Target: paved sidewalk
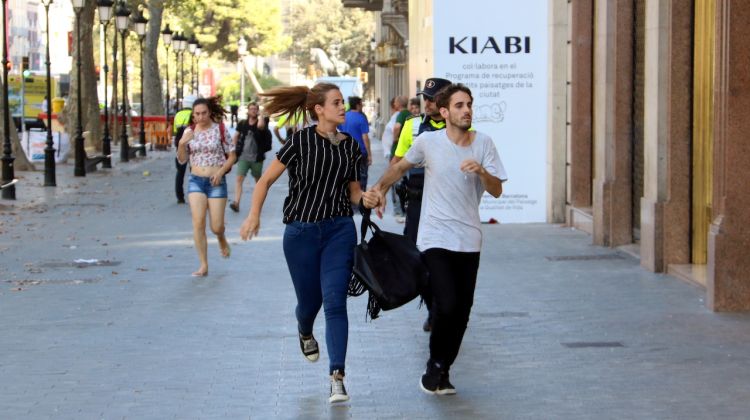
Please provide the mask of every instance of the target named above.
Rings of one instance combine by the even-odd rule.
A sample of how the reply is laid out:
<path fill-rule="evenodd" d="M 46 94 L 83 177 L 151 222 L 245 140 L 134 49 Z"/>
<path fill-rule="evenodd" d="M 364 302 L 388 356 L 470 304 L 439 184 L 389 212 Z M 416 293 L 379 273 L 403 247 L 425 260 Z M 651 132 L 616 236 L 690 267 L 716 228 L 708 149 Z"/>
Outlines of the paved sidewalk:
<path fill-rule="evenodd" d="M 428 335 L 420 330 L 425 314 L 415 302 L 367 323 L 364 297 L 349 299 L 350 333 L 346 384 L 353 400 L 335 408 L 327 403 L 327 364 L 322 313 L 315 331 L 323 346 L 321 361 L 310 365 L 299 352 L 293 311 L 295 299 L 281 247 L 281 206 L 288 187 L 283 176 L 272 189 L 262 217 L 261 238 L 246 243 L 239 241 L 238 229 L 250 200 L 246 193 L 240 215 L 227 211 L 227 225 L 233 252 L 230 260 L 221 260 L 215 240 L 209 244 L 210 277 L 197 279 L 188 275 L 197 267 L 188 208 L 175 203 L 173 191 L 173 154 L 155 151 L 147 157 L 75 180 L 71 165 L 59 165 L 57 189 L 41 188 L 43 173 L 27 174 L 18 187 L 18 202 L 0 201 L 0 419 L 178 419 L 291 418 L 417 419 L 421 418 L 500 419 L 625 419 L 747 419 L 750 407 L 750 314 L 714 314 L 705 309 L 702 290 L 669 276 L 648 273 L 633 258 L 613 250 L 592 246 L 587 234 L 554 225 L 487 225 L 472 320 L 451 376 L 459 395 L 439 398 L 423 394 L 417 386 L 427 355 Z M 388 216 L 380 226 L 396 232 L 403 227 Z M 379 160 L 370 172 L 373 182 L 385 168 Z M 74 264 L 75 259 L 98 260 L 98 265 Z"/>

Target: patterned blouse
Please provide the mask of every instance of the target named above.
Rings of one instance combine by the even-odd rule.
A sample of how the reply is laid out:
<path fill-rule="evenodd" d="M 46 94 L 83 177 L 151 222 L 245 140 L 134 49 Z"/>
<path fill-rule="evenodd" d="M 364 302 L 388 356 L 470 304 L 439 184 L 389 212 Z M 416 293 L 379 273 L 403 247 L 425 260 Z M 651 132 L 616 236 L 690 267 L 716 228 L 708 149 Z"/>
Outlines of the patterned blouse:
<path fill-rule="evenodd" d="M 222 139 L 220 124 L 213 123 L 211 127 L 206 130 L 200 131 L 194 131 L 194 137 L 188 145 L 189 149 L 189 159 L 191 167 L 216 167 L 223 166 L 226 162 L 226 158 L 225 154 L 228 154 L 234 150 L 234 145 L 227 140 L 228 133 L 224 132 L 224 138 Z"/>

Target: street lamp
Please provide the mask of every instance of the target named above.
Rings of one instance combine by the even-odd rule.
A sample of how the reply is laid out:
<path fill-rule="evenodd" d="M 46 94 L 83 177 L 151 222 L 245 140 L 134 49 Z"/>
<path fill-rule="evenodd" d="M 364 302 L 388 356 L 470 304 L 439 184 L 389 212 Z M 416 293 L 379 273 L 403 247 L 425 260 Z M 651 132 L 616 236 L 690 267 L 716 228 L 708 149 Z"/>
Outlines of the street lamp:
<path fill-rule="evenodd" d="M 195 52 L 198 46 L 198 42 L 193 33 L 188 42 L 188 50 L 191 55 L 191 91 L 194 96 L 195 94 L 195 88 L 194 90 L 195 82 Z"/>
<path fill-rule="evenodd" d="M 54 0 L 41 0 L 45 9 L 46 33 L 46 86 L 47 104 L 46 108 L 47 118 L 47 137 L 45 151 L 45 173 L 44 186 L 56 186 L 56 179 L 54 153 L 55 152 L 52 134 L 51 103 L 52 105 L 51 90 L 51 70 L 49 30 L 49 8 Z"/>
<path fill-rule="evenodd" d="M 244 57 L 247 53 L 247 43 L 243 36 L 241 36 L 238 41 L 238 53 L 240 65 L 241 81 L 240 104 L 240 109 L 244 109 L 245 87 L 245 76 Z"/>
<path fill-rule="evenodd" d="M 176 60 L 179 65 L 179 72 L 176 76 L 176 104 L 175 108 L 177 112 L 182 105 L 184 79 L 183 52 L 187 46 L 187 38 L 181 33 L 177 33 L 173 38 Z"/>
<path fill-rule="evenodd" d="M 3 110 L 4 117 L 3 121 L 4 127 L 3 153 L 2 162 L 2 180 L 0 184 L 2 187 L 2 198 L 16 200 L 15 187 L 12 183 L 14 179 L 14 170 L 13 163 L 15 158 L 12 155 L 10 124 L 10 120 L 8 82 L 8 66 L 9 62 L 8 57 L 7 28 L 7 0 L 2 0 L 3 10 L 3 94 L 4 103 Z"/>
<path fill-rule="evenodd" d="M 128 32 L 129 17 L 131 13 L 123 0 L 120 0 L 115 12 L 116 20 L 115 19 L 116 29 L 121 33 L 122 53 L 122 117 L 120 141 L 121 149 L 121 154 L 120 158 L 121 162 L 129 162 L 129 149 L 127 131 L 127 87 L 126 44 L 126 39 Z"/>
<path fill-rule="evenodd" d="M 202 52 L 202 46 L 199 42 L 195 50 L 196 64 L 197 76 L 196 78 L 194 94 L 196 95 L 199 93 L 200 75 L 200 66 L 199 64 L 200 56 Z"/>
<path fill-rule="evenodd" d="M 166 69 L 166 81 L 165 88 L 166 92 L 165 113 L 165 125 L 166 135 L 168 139 L 170 137 L 169 122 L 170 95 L 169 92 L 169 64 L 168 66 L 169 58 L 169 47 L 172 42 L 173 33 L 168 23 L 161 32 L 162 40 L 164 44 L 166 52 L 166 57 L 165 61 Z"/>
<path fill-rule="evenodd" d="M 108 93 L 108 76 L 109 68 L 107 62 L 107 43 L 106 39 L 107 29 L 112 16 L 112 11 L 114 4 L 114 0 L 98 0 L 97 3 L 100 23 L 103 27 L 104 45 L 103 55 L 104 87 L 104 119 L 105 123 L 104 127 L 103 144 L 103 154 L 105 157 L 102 166 L 104 168 L 111 168 L 111 138 L 109 128 Z"/>
<path fill-rule="evenodd" d="M 136 33 L 139 39 L 140 49 L 140 100 L 141 102 L 139 144 L 140 150 L 140 156 L 145 157 L 146 155 L 145 127 L 144 118 L 144 112 L 145 108 L 143 91 L 144 87 L 143 80 L 143 42 L 145 38 L 147 29 L 148 19 L 143 16 L 143 12 L 139 10 L 133 20 Z"/>
<path fill-rule="evenodd" d="M 80 16 L 86 0 L 72 0 L 72 4 L 74 8 L 76 25 L 76 39 L 77 95 L 77 131 L 75 139 L 75 157 L 74 176 L 86 176 L 85 165 L 85 161 L 86 157 L 84 147 L 84 143 L 82 121 L 82 98 L 81 57 Z"/>

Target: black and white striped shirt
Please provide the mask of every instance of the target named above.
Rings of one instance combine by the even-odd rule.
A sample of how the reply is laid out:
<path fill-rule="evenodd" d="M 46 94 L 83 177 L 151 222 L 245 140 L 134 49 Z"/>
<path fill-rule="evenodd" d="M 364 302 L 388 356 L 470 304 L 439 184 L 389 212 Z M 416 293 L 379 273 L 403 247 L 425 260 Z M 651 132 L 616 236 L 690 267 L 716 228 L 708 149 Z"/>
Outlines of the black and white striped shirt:
<path fill-rule="evenodd" d="M 289 179 L 289 194 L 285 200 L 283 211 L 283 222 L 288 223 L 292 221 L 315 222 L 338 216 L 353 216 L 350 198 L 349 182 L 359 181 L 358 166 L 362 157 L 357 141 L 348 135 L 337 146 L 317 133 L 314 126 L 297 131 L 277 154 L 278 160 L 287 167 Z"/>

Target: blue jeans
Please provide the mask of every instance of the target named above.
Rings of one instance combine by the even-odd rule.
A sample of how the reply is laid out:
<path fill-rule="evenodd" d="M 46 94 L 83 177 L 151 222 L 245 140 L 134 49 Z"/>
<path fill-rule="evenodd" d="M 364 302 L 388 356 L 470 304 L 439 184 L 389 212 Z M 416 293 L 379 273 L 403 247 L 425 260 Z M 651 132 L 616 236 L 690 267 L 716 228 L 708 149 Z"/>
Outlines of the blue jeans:
<path fill-rule="evenodd" d="M 336 217 L 313 223 L 291 222 L 286 226 L 283 239 L 283 249 L 294 286 L 297 299 L 296 315 L 299 332 L 306 336 L 312 334 L 314 322 L 319 310 L 323 305 L 326 321 L 326 342 L 329 355 L 329 368 L 331 373 L 335 370 L 344 371 L 348 336 L 347 297 L 348 282 L 352 273 L 353 251 L 356 244 L 356 230 L 352 217 Z"/>

